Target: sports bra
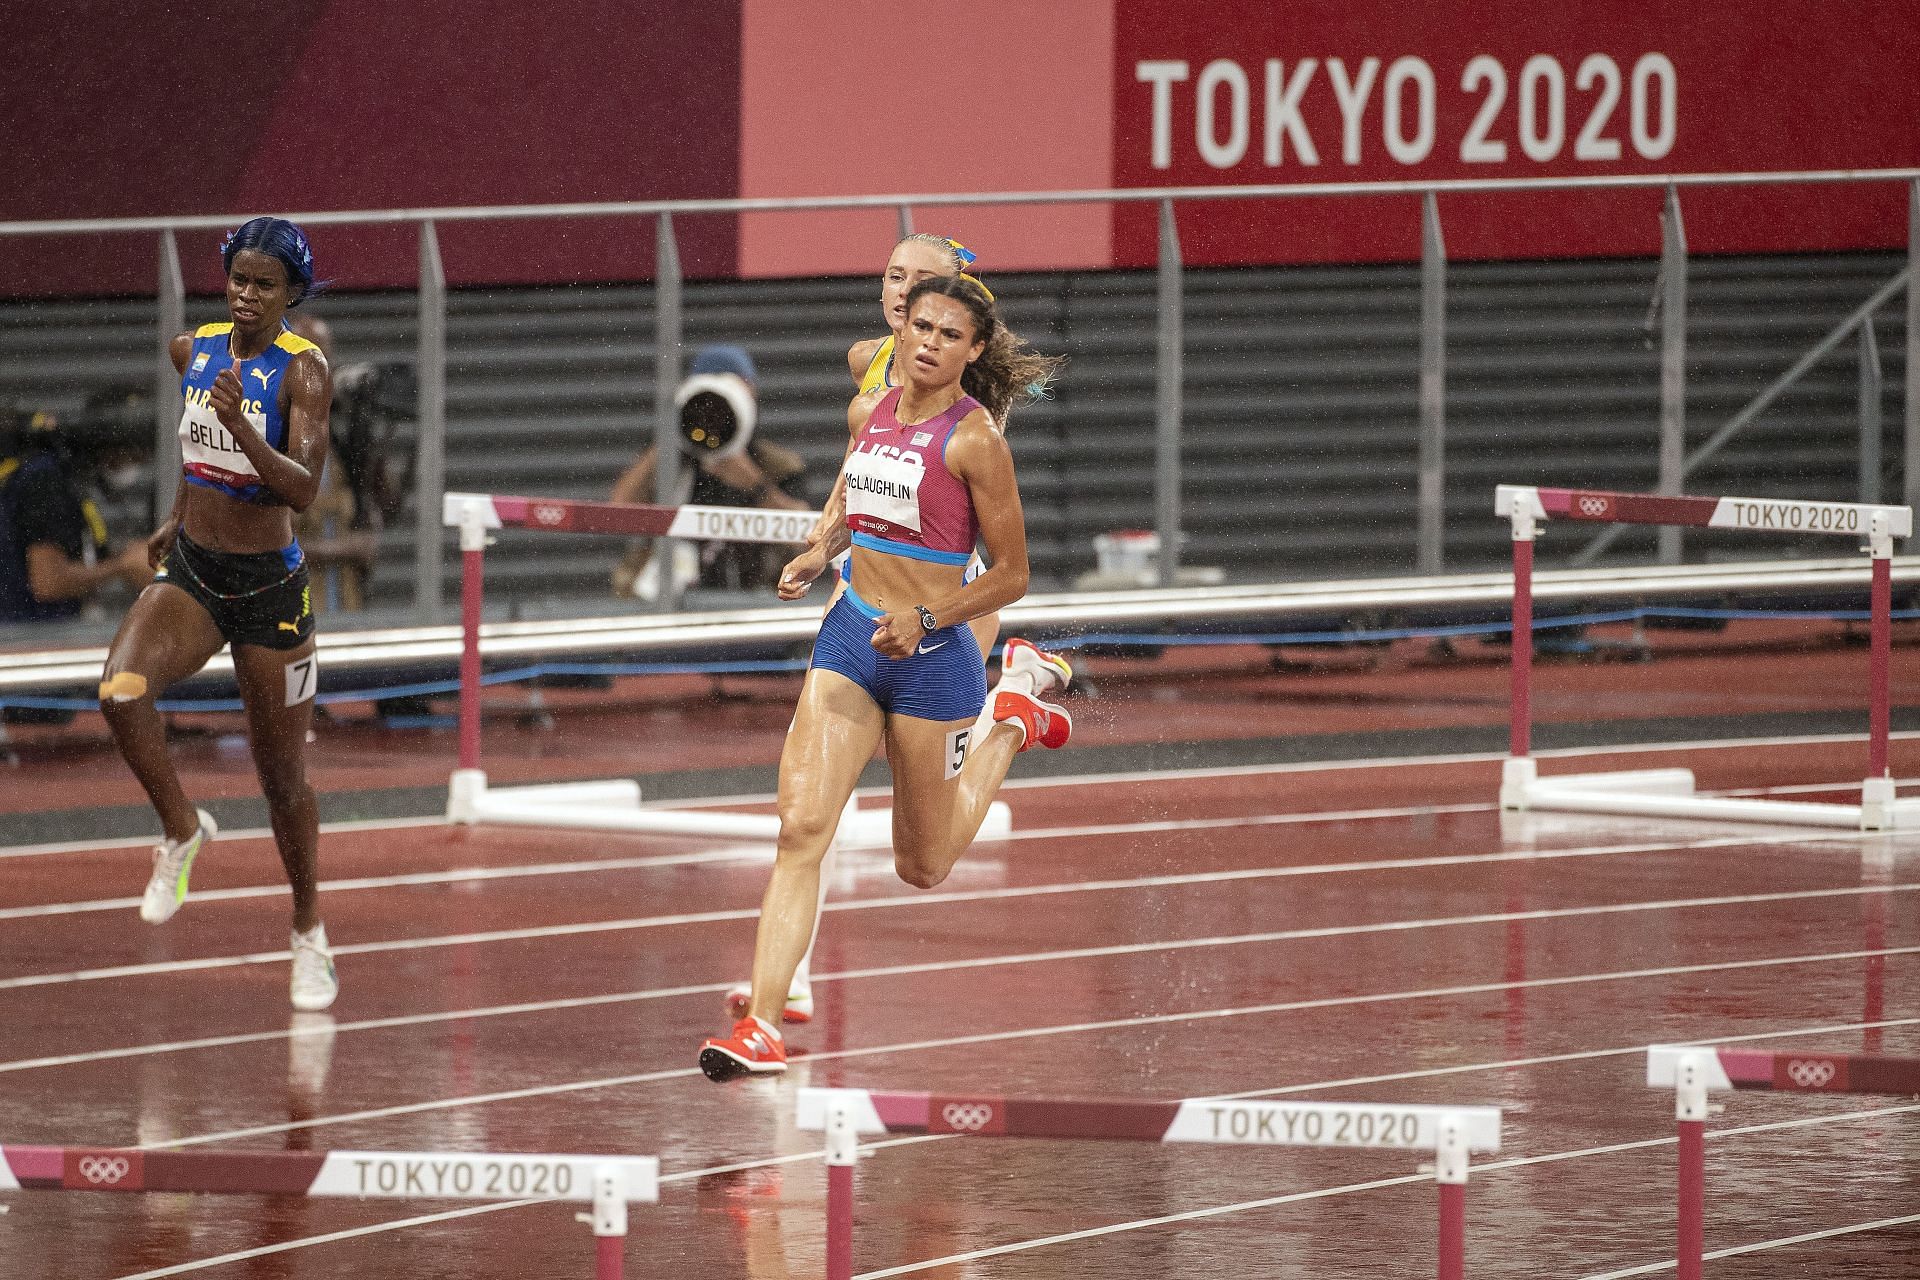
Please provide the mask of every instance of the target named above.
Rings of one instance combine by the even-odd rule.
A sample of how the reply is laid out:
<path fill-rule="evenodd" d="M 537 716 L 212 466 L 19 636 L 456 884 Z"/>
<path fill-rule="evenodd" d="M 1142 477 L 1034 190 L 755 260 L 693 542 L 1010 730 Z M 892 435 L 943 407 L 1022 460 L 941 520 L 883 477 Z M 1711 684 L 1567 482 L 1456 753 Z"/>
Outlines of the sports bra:
<path fill-rule="evenodd" d="M 904 426 L 896 416 L 903 389 L 888 390 L 865 422 L 845 463 L 846 520 L 854 546 L 882 553 L 955 565 L 967 563 L 980 531 L 968 486 L 948 468 L 943 457 L 954 430 L 968 414 L 982 407 L 973 397 L 962 395 L 950 408 L 924 422 Z"/>

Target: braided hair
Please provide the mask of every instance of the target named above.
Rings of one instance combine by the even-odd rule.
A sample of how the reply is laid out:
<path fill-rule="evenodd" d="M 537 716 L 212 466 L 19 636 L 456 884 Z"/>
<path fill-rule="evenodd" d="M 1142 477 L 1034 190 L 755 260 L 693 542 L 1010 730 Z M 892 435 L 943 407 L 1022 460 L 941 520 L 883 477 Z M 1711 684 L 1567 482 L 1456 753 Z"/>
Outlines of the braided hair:
<path fill-rule="evenodd" d="M 303 231 L 295 224 L 284 219 L 262 216 L 247 221 L 228 235 L 221 246 L 223 268 L 230 271 L 235 257 L 243 250 L 258 251 L 278 260 L 285 266 L 292 289 L 292 307 L 322 291 L 326 285 L 315 280 L 311 247 Z"/>

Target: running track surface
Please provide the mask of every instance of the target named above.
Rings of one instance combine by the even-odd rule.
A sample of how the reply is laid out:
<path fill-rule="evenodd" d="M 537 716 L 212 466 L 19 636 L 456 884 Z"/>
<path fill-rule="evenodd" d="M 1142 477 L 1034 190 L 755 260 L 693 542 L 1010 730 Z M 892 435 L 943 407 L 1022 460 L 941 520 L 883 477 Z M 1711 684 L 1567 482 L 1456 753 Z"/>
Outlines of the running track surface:
<path fill-rule="evenodd" d="M 0 848 L 0 1142 L 161 1147 L 658 1153 L 663 1202 L 633 1208 L 629 1275 L 773 1279 L 822 1273 L 824 1192 L 818 1137 L 792 1128 L 793 1091 L 804 1084 L 985 1093 L 1136 1097 L 1231 1095 L 1497 1105 L 1506 1111 L 1505 1153 L 1478 1161 L 1468 1193 L 1468 1275 L 1522 1277 L 1649 1274 L 1672 1255 L 1672 1098 L 1641 1085 L 1645 1044 L 1695 1039 L 1920 1054 L 1920 838 L 1496 812 L 1496 757 L 1017 780 L 1013 839 L 979 845 L 936 892 L 908 890 L 881 851 L 844 854 L 816 958 L 818 1021 L 790 1037 L 799 1053 L 785 1080 L 711 1085 L 692 1066 L 697 1040 L 723 1026 L 719 993 L 746 969 L 767 851 L 684 839 L 392 823 L 330 828 L 323 838 L 324 908 L 345 988 L 331 1017 L 285 1011 L 285 892 L 263 831 L 226 834 L 196 867 L 196 899 L 160 930 L 133 915 L 148 853 L 132 843 Z M 875 1142 L 860 1167 L 856 1273 L 940 1277 L 1418 1276 L 1432 1270 L 1434 1189 L 1411 1154 L 910 1138 Z M 8 1277 L 591 1276 L 592 1240 L 569 1207 L 27 1192 L 6 1195 L 0 1243 Z M 1914 1275 L 1920 1122 L 1916 1099 L 1739 1094 L 1709 1126 L 1707 1250 L 1752 1248 L 1707 1267 L 1717 1277 Z M 1689 763 L 1715 788 L 1817 787 L 1858 780 L 1859 742 L 1803 741 L 1555 759 L 1551 770 Z M 1920 775 L 1920 740 L 1895 741 L 1895 774 Z"/>

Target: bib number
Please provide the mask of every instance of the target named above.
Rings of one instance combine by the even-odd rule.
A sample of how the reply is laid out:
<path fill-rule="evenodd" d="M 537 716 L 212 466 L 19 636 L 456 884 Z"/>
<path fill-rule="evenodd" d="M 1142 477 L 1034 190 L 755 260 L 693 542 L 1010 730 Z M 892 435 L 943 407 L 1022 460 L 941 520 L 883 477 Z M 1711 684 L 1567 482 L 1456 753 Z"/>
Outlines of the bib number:
<path fill-rule="evenodd" d="M 959 775 L 963 768 L 970 744 L 971 727 L 950 731 L 947 736 L 946 764 L 944 778 L 950 780 Z"/>
<path fill-rule="evenodd" d="M 286 707 L 296 706 L 314 697 L 317 690 L 317 654 L 311 654 L 287 664 L 284 669 Z"/>

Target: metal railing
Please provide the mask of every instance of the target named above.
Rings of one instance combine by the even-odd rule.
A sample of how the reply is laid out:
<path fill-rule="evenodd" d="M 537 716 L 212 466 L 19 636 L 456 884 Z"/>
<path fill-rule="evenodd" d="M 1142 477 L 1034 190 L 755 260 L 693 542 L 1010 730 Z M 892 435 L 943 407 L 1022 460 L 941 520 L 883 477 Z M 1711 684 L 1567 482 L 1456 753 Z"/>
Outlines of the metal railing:
<path fill-rule="evenodd" d="M 656 218 L 655 419 L 658 501 L 669 502 L 678 474 L 671 391 L 680 378 L 684 290 L 673 219 L 700 214 L 894 209 L 903 234 L 912 229 L 914 209 L 1075 203 L 1158 204 L 1155 515 L 1161 585 L 1176 583 L 1181 555 L 1181 475 L 1184 272 L 1176 205 L 1211 200 L 1418 197 L 1422 206 L 1418 467 L 1416 567 L 1427 575 L 1444 570 L 1446 252 L 1438 202 L 1441 196 L 1548 191 L 1663 189 L 1661 273 L 1655 303 L 1661 318 L 1661 397 L 1658 493 L 1679 493 L 1686 478 L 1852 332 L 1862 332 L 1862 431 L 1868 431 L 1871 398 L 1875 447 L 1871 483 L 1878 488 L 1879 359 L 1872 343 L 1871 317 L 1895 293 L 1905 288 L 1904 502 L 1920 505 L 1920 289 L 1908 287 L 1920 267 L 1920 168 L 1375 182 L 1342 182 L 1021 192 L 609 202 L 286 213 L 303 225 L 416 225 L 420 240 L 418 374 L 418 511 L 437 512 L 444 490 L 446 338 L 446 281 L 435 228 L 442 223 L 591 217 Z M 1685 451 L 1686 245 L 1679 193 L 1686 189 L 1886 182 L 1909 184 L 1908 266 L 1847 317 L 1779 378 L 1691 453 Z M 177 467 L 178 380 L 164 354 L 166 341 L 184 327 L 185 292 L 176 238 L 181 231 L 231 228 L 240 215 L 0 222 L 0 237 L 158 233 L 158 365 L 156 373 L 156 502 L 163 511 L 171 501 Z M 436 520 L 417 521 L 415 614 L 424 622 L 441 617 L 444 536 Z M 1661 561 L 1679 560 L 1678 530 L 1662 531 Z M 1862 439 L 1863 501 L 1869 457 Z M 1590 561 L 1605 545 L 1596 542 L 1581 555 Z"/>

